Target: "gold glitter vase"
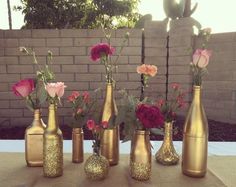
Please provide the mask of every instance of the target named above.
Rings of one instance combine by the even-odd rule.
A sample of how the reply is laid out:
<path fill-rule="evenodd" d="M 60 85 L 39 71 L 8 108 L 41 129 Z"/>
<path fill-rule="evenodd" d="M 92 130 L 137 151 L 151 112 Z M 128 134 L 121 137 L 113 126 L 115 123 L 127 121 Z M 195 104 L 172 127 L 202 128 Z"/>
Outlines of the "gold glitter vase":
<path fill-rule="evenodd" d="M 118 124 L 113 124 L 114 128 L 110 129 L 105 129 L 102 137 L 101 138 L 101 155 L 103 155 L 108 160 L 110 165 L 117 165 L 119 161 L 119 139 L 120 141 L 119 134 L 119 129 Z M 113 87 L 114 87 L 112 83 L 107 83 L 106 88 L 106 94 L 103 106 L 101 121 L 109 121 L 109 120 L 113 115 L 117 115 L 118 113 L 117 107 L 114 99 L 113 92 Z"/>
<path fill-rule="evenodd" d="M 207 169 L 207 165 L 208 143 L 208 123 L 203 106 L 201 100 L 201 86 L 194 86 L 193 99 L 186 118 L 184 126 L 183 138 L 182 161 L 182 170 L 183 174 L 193 177 L 204 177 L 206 173 Z"/>
<path fill-rule="evenodd" d="M 43 138 L 44 130 L 46 127 L 46 126 L 42 120 L 41 117 L 40 110 L 38 109 L 37 108 L 34 112 L 34 119 L 31 125 L 31 126 L 28 127 L 25 132 L 25 159 L 28 167 L 29 166 L 43 166 Z"/>
<path fill-rule="evenodd" d="M 178 163 L 179 159 L 179 155 L 177 154 L 173 144 L 172 136 L 173 126 L 173 122 L 165 122 L 164 127 L 165 128 L 164 139 L 161 147 L 158 151 L 155 156 L 157 162 L 162 164 L 165 165 L 174 165 Z"/>
<path fill-rule="evenodd" d="M 73 128 L 72 133 L 72 162 L 77 163 L 79 163 L 83 162 L 84 158 L 83 139 L 84 141 L 84 133 L 82 128 Z"/>
<path fill-rule="evenodd" d="M 48 125 L 44 133 L 43 140 L 43 168 L 44 176 L 47 177 L 57 177 L 62 175 L 63 173 L 63 138 L 58 126 L 58 122 L 56 114 L 56 108 L 54 104 L 50 104 L 49 108 Z"/>
<path fill-rule="evenodd" d="M 84 165 L 84 170 L 87 177 L 91 180 L 102 180 L 106 178 L 108 174 L 109 170 L 109 163 L 107 159 L 105 157 L 95 153 L 89 157 L 86 161 Z"/>
<path fill-rule="evenodd" d="M 151 150 L 150 137 L 150 133 L 149 131 L 141 130 L 136 130 L 133 139 L 132 148 L 130 156 L 130 171 L 131 177 L 137 180 L 144 181 L 149 180 L 151 175 Z"/>

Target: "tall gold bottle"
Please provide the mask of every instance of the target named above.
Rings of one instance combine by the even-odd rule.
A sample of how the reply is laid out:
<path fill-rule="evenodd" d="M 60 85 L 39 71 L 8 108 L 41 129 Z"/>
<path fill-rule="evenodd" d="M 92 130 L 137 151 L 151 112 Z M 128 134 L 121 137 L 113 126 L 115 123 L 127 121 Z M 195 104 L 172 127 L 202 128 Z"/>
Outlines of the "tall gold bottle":
<path fill-rule="evenodd" d="M 84 141 L 84 133 L 82 128 L 73 128 L 72 133 L 72 162 L 77 163 L 79 163 L 83 162 L 84 158 L 83 139 Z"/>
<path fill-rule="evenodd" d="M 164 139 L 161 147 L 158 151 L 155 156 L 157 162 L 158 162 L 164 165 L 174 165 L 178 163 L 179 159 L 179 155 L 177 154 L 173 144 L 172 136 L 173 126 L 173 121 L 171 122 L 165 122 L 164 127 L 165 128 Z"/>
<path fill-rule="evenodd" d="M 63 139 L 62 135 L 59 130 L 57 117 L 56 114 L 56 108 L 54 104 L 50 104 L 49 108 L 48 125 L 46 129 L 45 130 L 43 138 L 43 168 L 44 176 L 47 177 L 57 177 L 62 175 L 63 173 Z"/>
<path fill-rule="evenodd" d="M 119 124 L 113 124 L 117 126 L 112 129 L 105 129 L 103 135 L 101 139 L 101 155 L 102 155 L 108 159 L 110 165 L 117 165 L 119 161 L 119 128 L 117 125 Z M 111 83 L 107 83 L 106 88 L 106 94 L 102 112 L 101 121 L 109 121 L 110 117 L 118 114 L 117 106 L 116 105 L 113 94 L 113 84 Z"/>
<path fill-rule="evenodd" d="M 25 132 L 25 159 L 28 167 L 29 166 L 43 166 L 43 138 L 44 130 L 46 127 L 46 126 L 42 120 L 41 117 L 40 110 L 38 109 L 37 108 L 34 112 L 34 119 L 31 125 L 31 126 L 28 127 Z"/>
<path fill-rule="evenodd" d="M 149 180 L 151 175 L 151 157 L 152 159 L 151 153 L 150 134 L 150 132 L 149 131 L 141 130 L 136 130 L 132 142 L 130 158 L 130 174 L 132 178 L 142 181 Z"/>
<path fill-rule="evenodd" d="M 182 161 L 182 170 L 183 174 L 193 177 L 201 177 L 205 176 L 207 169 L 207 165 L 208 143 L 208 123 L 203 106 L 201 102 L 201 87 L 199 86 L 194 86 L 193 99 L 185 121 L 184 128 L 183 138 Z"/>

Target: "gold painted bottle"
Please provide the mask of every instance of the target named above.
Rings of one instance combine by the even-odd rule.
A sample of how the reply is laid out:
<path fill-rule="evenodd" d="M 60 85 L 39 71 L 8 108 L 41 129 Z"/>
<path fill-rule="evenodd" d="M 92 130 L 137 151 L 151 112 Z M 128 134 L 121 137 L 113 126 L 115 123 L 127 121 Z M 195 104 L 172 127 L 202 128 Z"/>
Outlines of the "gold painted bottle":
<path fill-rule="evenodd" d="M 83 139 L 84 141 L 84 133 L 82 128 L 73 128 L 72 133 L 72 162 L 77 163 L 79 163 L 83 162 L 84 158 Z"/>
<path fill-rule="evenodd" d="M 34 109 L 34 119 L 31 125 L 31 126 L 28 127 L 25 132 L 25 159 L 28 167 L 29 166 L 43 166 L 43 138 L 44 130 L 46 127 L 46 126 L 42 120 L 41 118 L 40 109 L 36 109 L 35 111 Z"/>
<path fill-rule="evenodd" d="M 172 136 L 173 126 L 173 122 L 165 122 L 164 127 L 165 128 L 164 139 L 161 147 L 158 151 L 155 156 L 157 162 L 158 162 L 164 165 L 174 165 L 178 163 L 179 159 L 179 155 L 177 154 L 173 144 Z"/>
<path fill-rule="evenodd" d="M 141 130 L 136 130 L 132 141 L 132 148 L 130 156 L 130 173 L 132 178 L 142 181 L 149 180 L 151 175 L 151 150 L 150 137 L 150 133 L 149 131 Z"/>
<path fill-rule="evenodd" d="M 43 138 L 43 168 L 44 176 L 47 177 L 57 177 L 62 175 L 63 173 L 63 139 L 62 135 L 58 129 L 59 129 L 57 122 L 58 122 L 56 114 L 56 108 L 54 104 L 50 104 L 49 109 L 48 121 L 48 125 L 46 129 L 45 130 Z"/>
<path fill-rule="evenodd" d="M 119 134 L 119 129 L 118 124 L 114 124 L 115 127 L 111 129 L 105 129 L 101 138 L 101 155 L 102 155 L 108 159 L 110 165 L 117 165 L 119 161 L 119 139 L 120 141 Z M 113 84 L 111 83 L 107 83 L 106 88 L 106 94 L 102 112 L 101 121 L 109 121 L 109 120 L 113 115 L 117 115 L 118 112 L 117 109 L 113 94 Z"/>
<path fill-rule="evenodd" d="M 205 176 L 207 169 L 207 165 L 208 143 L 208 123 L 203 106 L 201 100 L 201 86 L 194 86 L 193 95 L 193 99 L 187 115 L 185 120 L 183 138 L 182 161 L 182 170 L 183 174 L 193 177 L 201 177 Z"/>

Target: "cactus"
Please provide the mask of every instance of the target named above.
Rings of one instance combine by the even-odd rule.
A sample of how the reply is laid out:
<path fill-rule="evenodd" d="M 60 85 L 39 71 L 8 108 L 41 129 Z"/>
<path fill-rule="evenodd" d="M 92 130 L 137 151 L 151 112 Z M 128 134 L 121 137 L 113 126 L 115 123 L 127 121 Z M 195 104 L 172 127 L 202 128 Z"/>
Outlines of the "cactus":
<path fill-rule="evenodd" d="M 178 2 L 175 0 L 163 0 L 163 6 L 165 13 L 168 18 L 174 19 L 183 17 L 184 10 L 185 6 L 186 0 L 179 0 Z"/>
<path fill-rule="evenodd" d="M 191 10 L 191 0 L 186 0 L 185 2 L 185 6 L 184 10 L 183 17 L 191 17 L 191 16 L 195 11 L 197 8 L 198 4 L 197 2 Z"/>

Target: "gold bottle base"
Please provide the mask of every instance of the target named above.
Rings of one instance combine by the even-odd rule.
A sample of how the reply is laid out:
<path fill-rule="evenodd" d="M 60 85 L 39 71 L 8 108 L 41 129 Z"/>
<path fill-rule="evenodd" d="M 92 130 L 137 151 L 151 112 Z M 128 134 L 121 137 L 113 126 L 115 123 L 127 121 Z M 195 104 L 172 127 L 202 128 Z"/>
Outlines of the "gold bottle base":
<path fill-rule="evenodd" d="M 206 175 L 206 171 L 200 171 L 202 172 L 187 170 L 182 170 L 182 173 L 185 175 L 190 176 L 188 177 L 200 178 L 204 177 Z"/>
<path fill-rule="evenodd" d="M 27 166 L 30 167 L 42 167 L 43 166 L 43 162 L 27 162 Z"/>

